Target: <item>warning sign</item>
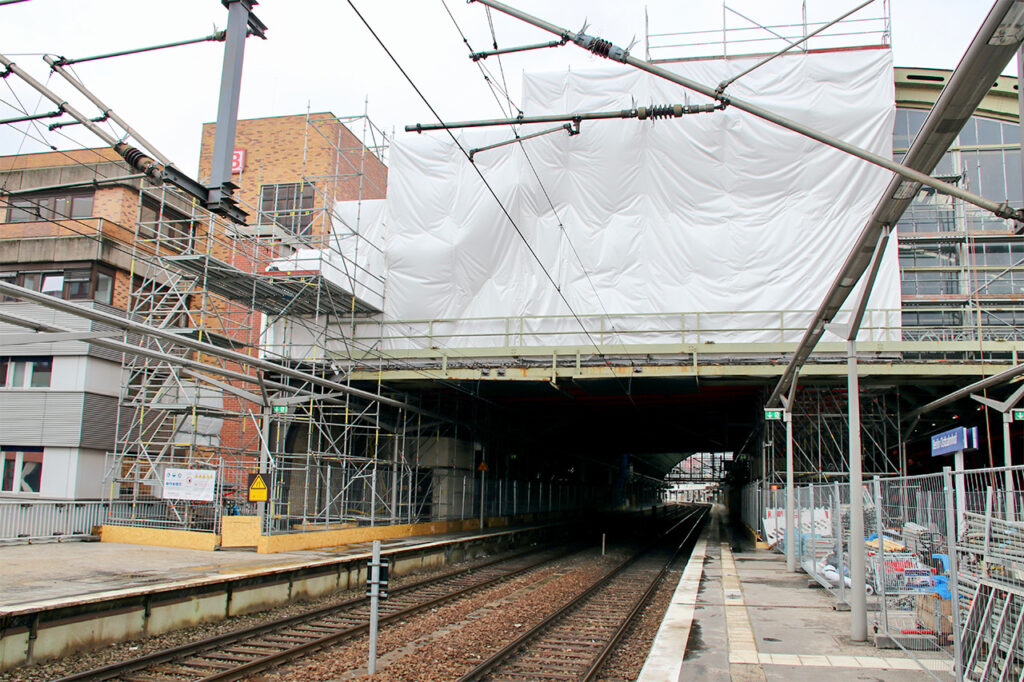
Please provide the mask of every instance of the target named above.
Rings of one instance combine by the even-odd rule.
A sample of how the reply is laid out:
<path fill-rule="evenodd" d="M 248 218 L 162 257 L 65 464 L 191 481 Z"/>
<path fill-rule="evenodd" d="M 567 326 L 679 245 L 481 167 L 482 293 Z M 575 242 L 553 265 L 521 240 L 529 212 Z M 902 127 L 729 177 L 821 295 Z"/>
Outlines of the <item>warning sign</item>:
<path fill-rule="evenodd" d="M 261 502 L 268 501 L 269 497 L 269 486 L 264 474 L 250 474 L 248 486 L 248 500 L 251 502 Z"/>
<path fill-rule="evenodd" d="M 488 466 L 485 462 L 481 461 L 481 462 L 477 468 L 478 471 L 485 472 L 489 470 Z"/>

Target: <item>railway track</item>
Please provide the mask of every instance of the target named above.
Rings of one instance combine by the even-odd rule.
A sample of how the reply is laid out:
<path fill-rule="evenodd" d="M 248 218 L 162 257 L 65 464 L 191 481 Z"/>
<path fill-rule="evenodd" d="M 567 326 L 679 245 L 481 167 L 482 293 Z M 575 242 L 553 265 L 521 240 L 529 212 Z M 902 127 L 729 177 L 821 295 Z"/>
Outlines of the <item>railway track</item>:
<path fill-rule="evenodd" d="M 61 678 L 56 682 L 69 682 L 81 680 L 120 680 L 124 682 L 147 682 L 181 680 L 212 682 L 216 680 L 234 680 L 363 634 L 368 631 L 369 603 L 365 597 L 351 600 L 254 626 Z M 390 590 L 390 598 L 380 603 L 380 624 L 402 620 L 420 611 L 432 608 L 572 554 L 574 549 L 555 551 L 530 551 L 480 564 L 456 573 L 431 578 Z"/>
<path fill-rule="evenodd" d="M 460 682 L 479 680 L 592 680 L 652 596 L 676 558 L 700 526 L 706 509 L 698 509 L 683 517 L 665 536 L 673 536 L 673 530 L 681 528 L 685 535 L 681 541 L 675 542 L 667 549 L 663 546 L 650 547 L 629 558 L 581 594 L 460 678 Z"/>

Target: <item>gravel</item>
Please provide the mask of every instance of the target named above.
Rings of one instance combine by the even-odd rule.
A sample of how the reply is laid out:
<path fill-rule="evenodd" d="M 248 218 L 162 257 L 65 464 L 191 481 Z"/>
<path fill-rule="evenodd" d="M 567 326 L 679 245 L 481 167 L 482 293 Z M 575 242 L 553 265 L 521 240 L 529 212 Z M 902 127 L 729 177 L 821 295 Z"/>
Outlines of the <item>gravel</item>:
<path fill-rule="evenodd" d="M 436 609 L 413 616 L 407 622 L 382 628 L 378 642 L 378 672 L 371 678 L 365 675 L 369 641 L 362 638 L 305 658 L 300 662 L 263 675 L 261 679 L 272 681 L 301 679 L 307 682 L 360 679 L 391 680 L 428 682 L 454 679 L 552 612 L 557 606 L 576 596 L 618 561 L 615 556 L 599 557 L 596 552 L 586 552 L 502 583 Z"/>
<path fill-rule="evenodd" d="M 670 570 L 653 596 L 609 658 L 599 673 L 598 679 L 607 682 L 625 680 L 632 681 L 637 679 L 644 664 L 682 573 L 682 569 Z M 681 559 L 676 564 L 685 562 Z"/>
<path fill-rule="evenodd" d="M 625 556 L 624 550 L 613 550 L 603 558 L 593 549 L 543 566 L 382 628 L 378 640 L 378 672 L 372 677 L 365 675 L 369 640 L 363 636 L 307 656 L 298 661 L 248 678 L 254 682 L 355 680 L 418 681 L 425 682 L 456 679 L 589 586 Z M 363 595 L 362 589 L 333 594 L 316 600 L 295 603 L 254 614 L 249 614 L 139 640 L 129 641 L 0 674 L 0 682 L 48 680 L 290 615 Z M 600 679 L 609 681 L 636 680 L 678 581 L 685 560 L 681 557 L 604 667 Z M 395 586 L 434 575 L 451 573 L 489 559 L 481 558 L 392 581 Z"/>
<path fill-rule="evenodd" d="M 296 602 L 255 613 L 231 617 L 226 619 L 181 629 L 150 637 L 119 642 L 102 648 L 78 652 L 62 658 L 50 660 L 0 673 L 0 682 L 43 682 L 113 663 L 119 662 L 157 651 L 240 629 L 267 621 L 301 613 L 317 607 L 345 601 L 365 594 L 361 588 L 331 594 L 316 599 Z M 392 585 L 396 587 L 429 577 L 458 571 L 494 558 L 490 557 L 481 557 L 432 570 L 392 579 Z"/>

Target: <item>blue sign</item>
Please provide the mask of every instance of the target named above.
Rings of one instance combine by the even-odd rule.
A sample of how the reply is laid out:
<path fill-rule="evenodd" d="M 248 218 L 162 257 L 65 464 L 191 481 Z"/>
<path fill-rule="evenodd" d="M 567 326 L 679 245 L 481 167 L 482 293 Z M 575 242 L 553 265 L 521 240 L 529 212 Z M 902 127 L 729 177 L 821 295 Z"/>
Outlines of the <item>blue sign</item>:
<path fill-rule="evenodd" d="M 931 436 L 931 456 L 938 456 L 971 449 L 978 449 L 978 431 L 976 426 L 971 428 L 960 427 Z"/>

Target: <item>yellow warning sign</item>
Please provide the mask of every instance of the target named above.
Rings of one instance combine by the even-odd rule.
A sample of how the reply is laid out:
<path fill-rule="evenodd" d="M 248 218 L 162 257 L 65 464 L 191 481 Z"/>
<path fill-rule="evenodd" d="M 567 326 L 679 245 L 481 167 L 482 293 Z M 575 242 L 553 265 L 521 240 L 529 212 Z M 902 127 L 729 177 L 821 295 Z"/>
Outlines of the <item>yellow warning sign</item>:
<path fill-rule="evenodd" d="M 481 462 L 477 468 L 478 471 L 485 472 L 489 470 L 488 466 L 487 465 L 484 461 L 481 461 Z"/>
<path fill-rule="evenodd" d="M 260 502 L 269 500 L 269 487 L 264 478 L 264 474 L 250 474 L 248 488 L 248 500 L 251 502 Z"/>

